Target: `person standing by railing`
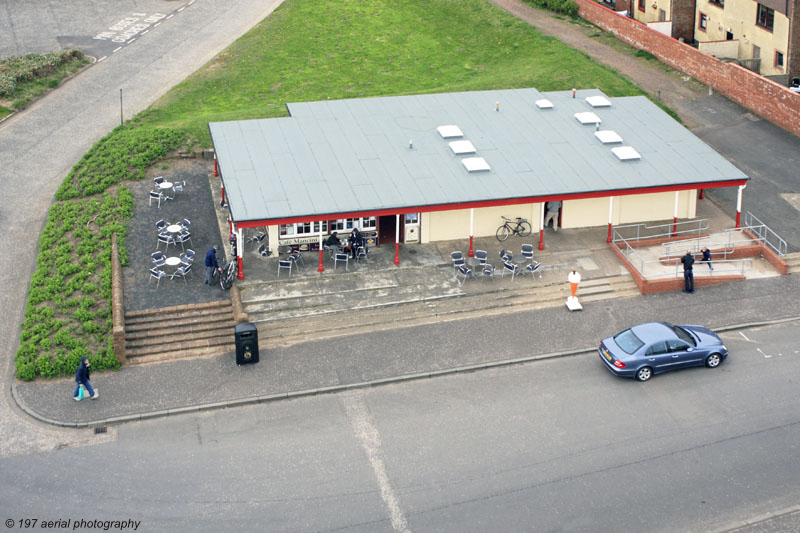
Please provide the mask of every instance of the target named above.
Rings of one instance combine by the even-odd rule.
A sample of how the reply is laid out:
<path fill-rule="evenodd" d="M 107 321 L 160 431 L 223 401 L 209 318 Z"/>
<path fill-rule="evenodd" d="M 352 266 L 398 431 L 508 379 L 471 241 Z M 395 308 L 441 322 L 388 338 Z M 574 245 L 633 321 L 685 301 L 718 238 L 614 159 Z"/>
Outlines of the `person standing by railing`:
<path fill-rule="evenodd" d="M 688 250 L 684 256 L 680 260 L 683 265 L 684 271 L 684 283 L 685 285 L 684 292 L 689 293 L 694 293 L 693 274 L 693 265 L 695 261 L 694 257 L 691 251 L 692 250 Z"/>

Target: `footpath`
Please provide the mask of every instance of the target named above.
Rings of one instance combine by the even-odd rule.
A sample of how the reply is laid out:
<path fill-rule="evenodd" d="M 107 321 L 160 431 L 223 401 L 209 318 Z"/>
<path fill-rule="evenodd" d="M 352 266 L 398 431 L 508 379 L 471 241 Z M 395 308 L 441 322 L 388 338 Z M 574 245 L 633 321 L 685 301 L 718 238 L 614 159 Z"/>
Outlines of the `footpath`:
<path fill-rule="evenodd" d="M 259 363 L 237 367 L 234 354 L 126 367 L 119 372 L 94 375 L 92 382 L 100 392 L 99 400 L 71 401 L 72 379 L 12 384 L 12 394 L 19 407 L 37 420 L 60 426 L 87 427 L 320 394 L 568 356 L 592 357 L 600 339 L 634 323 L 658 319 L 678 323 L 699 323 L 719 331 L 800 320 L 800 304 L 795 296 L 800 288 L 800 276 L 787 275 L 703 288 L 693 295 L 676 292 L 586 303 L 582 312 L 571 313 L 561 306 L 453 321 L 431 319 L 428 323 L 317 340 L 286 346 L 261 346 Z M 720 122 L 741 123 L 746 112 L 721 97 L 703 97 L 703 87 L 659 65 L 631 59 L 631 52 L 586 36 L 591 31 L 582 25 L 563 21 L 514 0 L 490 0 L 497 5 L 625 75 L 662 100 L 680 114 L 688 127 L 703 129 Z M 619 275 L 619 268 L 596 256 L 594 262 L 602 267 L 595 275 Z M 330 319 L 343 329 L 353 327 L 347 311 Z M 763 132 L 779 139 L 774 144 L 786 145 L 786 133 L 774 128 Z M 793 233 L 782 235 L 796 250 L 799 228 Z M 700 100 L 705 109 L 714 109 L 710 115 L 693 113 Z M 753 142 L 745 136 L 734 136 L 743 145 Z M 771 197 L 758 200 L 770 206 Z M 606 372 L 598 360 L 597 372 Z M 586 257 L 591 260 L 593 251 L 587 249 Z"/>

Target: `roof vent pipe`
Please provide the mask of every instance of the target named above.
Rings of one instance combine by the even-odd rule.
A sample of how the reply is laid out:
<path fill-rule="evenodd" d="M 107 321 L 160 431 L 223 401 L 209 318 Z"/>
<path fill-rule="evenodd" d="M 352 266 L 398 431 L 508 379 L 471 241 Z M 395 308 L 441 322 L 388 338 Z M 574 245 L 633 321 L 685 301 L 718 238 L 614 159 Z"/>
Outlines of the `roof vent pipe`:
<path fill-rule="evenodd" d="M 499 112 L 500 108 L 500 106 L 499 102 L 496 102 L 496 111 Z"/>
<path fill-rule="evenodd" d="M 408 147 L 409 149 L 413 149 L 413 139 L 409 139 L 408 143 Z"/>
<path fill-rule="evenodd" d="M 599 131 L 600 129 L 600 123 L 598 122 L 596 122 L 596 131 Z"/>

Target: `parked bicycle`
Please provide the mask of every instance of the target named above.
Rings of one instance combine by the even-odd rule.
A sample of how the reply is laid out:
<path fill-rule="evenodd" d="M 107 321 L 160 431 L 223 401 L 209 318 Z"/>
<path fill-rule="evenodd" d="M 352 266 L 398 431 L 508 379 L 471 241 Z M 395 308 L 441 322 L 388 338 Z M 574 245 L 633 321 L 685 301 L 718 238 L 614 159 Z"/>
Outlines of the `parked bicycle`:
<path fill-rule="evenodd" d="M 229 290 L 232 286 L 236 277 L 238 268 L 236 259 L 234 256 L 233 260 L 224 265 L 219 271 L 215 270 L 213 274 L 214 280 L 219 279 L 220 285 L 223 290 Z"/>
<path fill-rule="evenodd" d="M 516 222 L 512 222 L 512 220 L 503 216 L 504 223 L 497 229 L 496 236 L 499 241 L 503 242 L 512 234 L 526 237 L 530 235 L 532 231 L 530 223 L 525 219 L 520 217 L 516 217 Z"/>

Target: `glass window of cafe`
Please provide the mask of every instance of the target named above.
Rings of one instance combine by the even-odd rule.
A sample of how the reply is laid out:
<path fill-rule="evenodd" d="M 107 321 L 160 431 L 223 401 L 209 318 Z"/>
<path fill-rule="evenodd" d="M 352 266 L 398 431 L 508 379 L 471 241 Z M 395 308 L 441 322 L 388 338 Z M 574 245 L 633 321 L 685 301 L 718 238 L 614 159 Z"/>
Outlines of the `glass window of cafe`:
<path fill-rule="evenodd" d="M 362 231 L 366 230 L 368 231 L 377 229 L 377 217 L 361 217 L 359 218 L 352 218 L 324 221 L 308 222 L 289 224 L 279 226 L 279 235 L 282 237 L 288 237 L 300 235 L 317 235 L 321 234 L 325 235 L 334 231 L 341 232 L 349 231 L 355 227 Z"/>

